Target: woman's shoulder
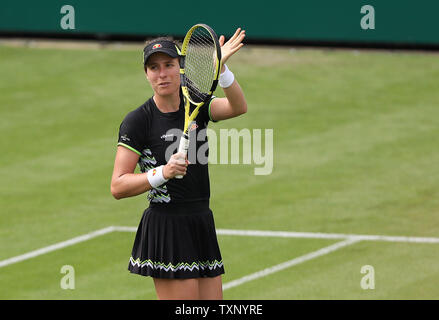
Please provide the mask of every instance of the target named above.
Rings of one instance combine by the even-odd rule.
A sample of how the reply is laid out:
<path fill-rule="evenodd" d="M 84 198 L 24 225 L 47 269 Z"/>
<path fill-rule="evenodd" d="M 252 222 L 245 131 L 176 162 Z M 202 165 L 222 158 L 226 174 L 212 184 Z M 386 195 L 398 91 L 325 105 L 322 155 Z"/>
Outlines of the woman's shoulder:
<path fill-rule="evenodd" d="M 152 116 L 152 107 L 150 99 L 149 99 L 141 105 L 127 113 L 124 119 L 124 122 L 142 122 L 146 120 Z"/>

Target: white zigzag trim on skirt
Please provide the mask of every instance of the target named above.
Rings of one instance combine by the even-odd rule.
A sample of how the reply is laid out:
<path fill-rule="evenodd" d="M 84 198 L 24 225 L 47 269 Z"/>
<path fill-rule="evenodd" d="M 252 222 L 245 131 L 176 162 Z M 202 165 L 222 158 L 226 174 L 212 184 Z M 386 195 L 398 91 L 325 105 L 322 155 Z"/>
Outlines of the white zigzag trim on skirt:
<path fill-rule="evenodd" d="M 202 262 L 193 262 L 192 264 L 186 263 L 179 263 L 176 265 L 170 264 L 165 264 L 161 262 L 154 262 L 149 259 L 141 262 L 139 258 L 135 260 L 131 256 L 130 262 L 133 267 L 136 266 L 141 268 L 148 267 L 154 269 L 159 269 L 163 270 L 167 272 L 171 271 L 174 272 L 181 270 L 188 271 L 199 270 L 203 270 L 207 269 L 212 270 L 223 266 L 223 262 L 215 260 L 211 262 L 210 261 Z"/>

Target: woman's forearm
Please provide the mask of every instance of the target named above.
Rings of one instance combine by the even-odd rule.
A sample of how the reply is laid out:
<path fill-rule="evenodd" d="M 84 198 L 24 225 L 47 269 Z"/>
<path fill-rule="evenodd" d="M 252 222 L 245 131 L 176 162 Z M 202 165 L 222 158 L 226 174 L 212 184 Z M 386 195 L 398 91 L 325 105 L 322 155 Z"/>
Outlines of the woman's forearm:
<path fill-rule="evenodd" d="M 111 192 L 114 198 L 119 199 L 135 196 L 151 190 L 152 188 L 147 178 L 147 173 L 126 173 L 119 177 L 113 179 L 111 186 Z"/>
<path fill-rule="evenodd" d="M 223 88 L 223 90 L 231 107 L 235 113 L 236 114 L 238 115 L 243 114 L 247 112 L 247 103 L 243 92 L 238 82 L 235 80 L 230 87 L 226 88 Z"/>

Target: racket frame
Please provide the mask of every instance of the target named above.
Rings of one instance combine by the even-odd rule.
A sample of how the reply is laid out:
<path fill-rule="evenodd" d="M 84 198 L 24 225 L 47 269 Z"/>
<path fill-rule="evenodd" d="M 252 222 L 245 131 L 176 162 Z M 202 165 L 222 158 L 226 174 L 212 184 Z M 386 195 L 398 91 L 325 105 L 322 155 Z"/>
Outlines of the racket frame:
<path fill-rule="evenodd" d="M 184 129 L 180 141 L 178 152 L 183 153 L 186 157 L 189 145 L 189 137 L 188 132 L 189 124 L 192 123 L 198 114 L 200 109 L 206 102 L 210 100 L 218 84 L 220 73 L 222 67 L 221 54 L 221 48 L 216 33 L 208 25 L 200 23 L 192 26 L 185 36 L 182 46 L 180 58 L 180 75 L 181 87 L 184 98 L 185 110 L 185 116 Z M 215 44 L 216 58 L 216 65 L 213 82 L 209 92 L 204 101 L 198 103 L 191 100 L 187 86 L 187 83 L 185 73 L 185 60 L 189 43 L 193 33 L 198 28 L 203 28 L 208 31 Z M 191 102 L 196 107 L 189 116 L 190 106 Z M 175 177 L 181 179 L 181 175 Z"/>

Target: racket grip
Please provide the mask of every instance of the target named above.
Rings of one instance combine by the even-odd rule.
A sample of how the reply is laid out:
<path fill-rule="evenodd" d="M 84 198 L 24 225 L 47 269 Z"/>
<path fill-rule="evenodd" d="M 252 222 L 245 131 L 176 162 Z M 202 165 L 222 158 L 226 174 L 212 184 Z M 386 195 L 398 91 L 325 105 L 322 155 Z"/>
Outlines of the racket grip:
<path fill-rule="evenodd" d="M 189 144 L 189 138 L 187 134 L 183 134 L 181 137 L 179 146 L 178 151 L 178 153 L 183 153 L 184 155 L 184 157 L 183 158 L 179 158 L 179 160 L 185 160 L 186 155 L 187 155 Z M 182 179 L 183 177 L 183 175 L 178 175 L 174 177 L 178 179 Z"/>

